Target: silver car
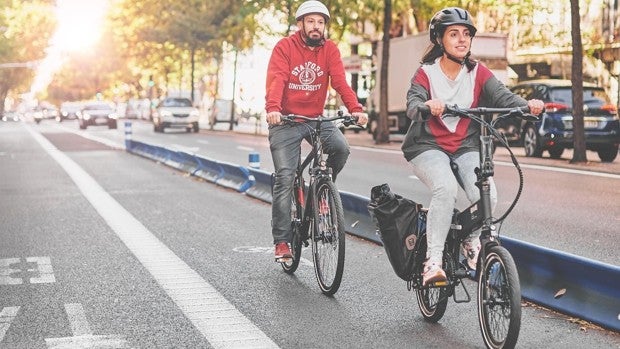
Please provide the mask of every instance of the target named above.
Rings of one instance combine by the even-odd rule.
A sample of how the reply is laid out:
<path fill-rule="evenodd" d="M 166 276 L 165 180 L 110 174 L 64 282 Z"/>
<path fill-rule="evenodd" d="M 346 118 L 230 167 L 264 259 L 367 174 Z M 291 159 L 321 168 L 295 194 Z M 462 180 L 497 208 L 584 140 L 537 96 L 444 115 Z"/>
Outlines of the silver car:
<path fill-rule="evenodd" d="M 199 132 L 199 109 L 193 106 L 191 100 L 187 98 L 169 97 L 161 101 L 153 113 L 153 123 L 155 132 L 164 132 L 166 128 L 180 128 L 185 129 L 189 132 Z"/>

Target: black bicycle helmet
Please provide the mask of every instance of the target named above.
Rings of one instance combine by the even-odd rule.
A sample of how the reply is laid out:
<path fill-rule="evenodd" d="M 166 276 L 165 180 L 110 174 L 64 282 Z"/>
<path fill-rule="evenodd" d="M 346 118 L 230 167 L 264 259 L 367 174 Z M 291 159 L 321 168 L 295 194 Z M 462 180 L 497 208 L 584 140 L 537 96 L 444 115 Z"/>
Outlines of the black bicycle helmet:
<path fill-rule="evenodd" d="M 430 39 L 433 44 L 442 45 L 437 41 L 443 34 L 447 26 L 454 25 L 464 25 L 470 30 L 470 34 L 473 39 L 477 30 L 472 21 L 470 13 L 468 11 L 458 7 L 450 7 L 438 11 L 432 18 L 429 25 Z"/>

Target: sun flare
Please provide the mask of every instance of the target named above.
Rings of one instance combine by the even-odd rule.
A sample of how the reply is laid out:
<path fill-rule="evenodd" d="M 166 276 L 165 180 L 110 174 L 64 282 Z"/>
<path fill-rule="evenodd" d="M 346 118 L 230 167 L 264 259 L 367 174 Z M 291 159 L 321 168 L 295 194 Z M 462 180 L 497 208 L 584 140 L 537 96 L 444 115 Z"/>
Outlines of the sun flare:
<path fill-rule="evenodd" d="M 57 46 L 61 51 L 75 51 L 87 48 L 93 45 L 99 38 L 101 34 L 103 23 L 103 18 L 107 1 L 99 0 L 58 0 L 56 9 L 57 13 L 58 27 L 53 39 L 53 45 Z"/>

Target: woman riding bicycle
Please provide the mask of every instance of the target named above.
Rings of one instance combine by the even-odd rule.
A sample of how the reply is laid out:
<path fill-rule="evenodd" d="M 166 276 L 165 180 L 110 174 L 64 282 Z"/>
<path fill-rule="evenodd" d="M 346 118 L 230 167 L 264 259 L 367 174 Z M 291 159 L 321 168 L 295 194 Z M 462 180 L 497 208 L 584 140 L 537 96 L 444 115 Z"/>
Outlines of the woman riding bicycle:
<path fill-rule="evenodd" d="M 405 158 L 413 167 L 413 173 L 432 191 L 427 220 L 427 252 L 423 278 L 424 285 L 447 280 L 442 265 L 443 248 L 450 226 L 457 198 L 458 187 L 462 186 L 469 201 L 473 203 L 479 200 L 480 194 L 476 184 L 475 167 L 479 166 L 479 127 L 469 119 L 456 116 L 443 115 L 445 105 L 457 105 L 461 107 L 508 107 L 529 106 L 531 113 L 536 115 L 543 111 L 543 102 L 539 100 L 526 101 L 508 90 L 485 65 L 470 59 L 472 41 L 477 30 L 468 11 L 454 6 L 437 12 L 431 20 L 429 28 L 431 42 L 422 59 L 422 64 L 414 74 L 407 95 L 407 114 L 413 121 L 405 137 L 402 148 Z M 469 268 L 475 270 L 480 248 L 480 231 L 476 231 L 463 242 L 461 249 Z M 493 181 L 491 181 L 491 199 L 494 207 L 497 201 L 497 194 Z M 421 113 L 417 108 L 424 103 L 429 107 L 431 116 Z"/>
<path fill-rule="evenodd" d="M 325 30 L 330 17 L 328 9 L 320 1 L 310 0 L 301 4 L 296 13 L 298 31 L 288 37 L 281 39 L 274 48 L 268 65 L 266 93 L 266 119 L 269 125 L 269 142 L 275 170 L 275 180 L 273 184 L 272 221 L 272 233 L 275 246 L 276 263 L 292 257 L 289 245 L 291 238 L 291 195 L 302 140 L 308 138 L 310 129 L 301 123 L 289 124 L 281 124 L 282 114 L 293 114 L 314 117 L 322 115 L 329 85 L 340 94 L 345 105 L 350 113 L 357 118 L 360 125 L 366 124 L 367 118 L 356 95 L 347 83 L 343 64 L 340 53 L 335 43 L 325 37 Z M 332 168 L 334 179 L 344 166 L 349 154 L 349 146 L 341 131 L 331 123 L 321 123 L 321 135 L 324 149 L 328 155 L 327 165 Z"/>

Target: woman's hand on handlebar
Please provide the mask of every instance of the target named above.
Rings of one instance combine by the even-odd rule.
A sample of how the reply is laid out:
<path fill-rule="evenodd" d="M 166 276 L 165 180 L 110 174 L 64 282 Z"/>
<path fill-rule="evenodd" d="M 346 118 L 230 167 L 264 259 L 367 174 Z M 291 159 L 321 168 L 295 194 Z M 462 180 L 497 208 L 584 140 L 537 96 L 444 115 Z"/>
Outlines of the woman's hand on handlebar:
<path fill-rule="evenodd" d="M 543 101 L 536 99 L 530 99 L 532 100 L 528 100 L 528 106 L 530 110 L 530 113 L 536 116 L 540 115 L 544 110 L 544 105 Z"/>
<path fill-rule="evenodd" d="M 445 104 L 440 100 L 436 99 L 427 100 L 424 104 L 428 106 L 431 115 L 435 116 L 436 117 L 440 117 L 443 115 L 445 108 Z"/>
<path fill-rule="evenodd" d="M 276 111 L 272 112 L 267 113 L 266 118 L 268 125 L 278 125 L 282 123 L 282 115 L 280 112 Z"/>

